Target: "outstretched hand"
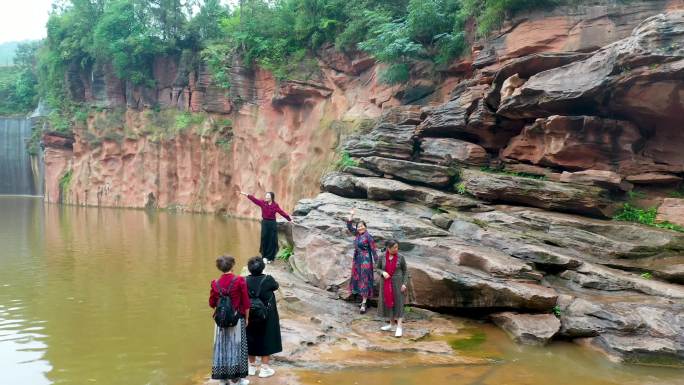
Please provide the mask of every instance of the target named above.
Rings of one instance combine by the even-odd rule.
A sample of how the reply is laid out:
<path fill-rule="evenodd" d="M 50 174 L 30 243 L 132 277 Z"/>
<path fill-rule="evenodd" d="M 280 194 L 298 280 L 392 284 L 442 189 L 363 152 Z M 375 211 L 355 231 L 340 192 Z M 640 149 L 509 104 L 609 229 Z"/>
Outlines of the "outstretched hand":
<path fill-rule="evenodd" d="M 242 195 L 246 196 L 250 195 L 249 194 L 242 191 L 238 192 Z"/>

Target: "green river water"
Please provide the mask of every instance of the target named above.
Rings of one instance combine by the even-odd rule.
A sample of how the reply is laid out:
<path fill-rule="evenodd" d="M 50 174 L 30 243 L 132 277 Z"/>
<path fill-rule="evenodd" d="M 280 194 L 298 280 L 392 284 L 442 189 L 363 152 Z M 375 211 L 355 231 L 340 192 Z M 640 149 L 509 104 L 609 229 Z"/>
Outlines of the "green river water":
<path fill-rule="evenodd" d="M 82 384 L 158 384 L 181 385 L 197 384 L 198 374 L 209 372 L 213 325 L 207 303 L 209 281 L 218 275 L 214 266 L 215 256 L 226 251 L 239 257 L 238 268 L 258 250 L 259 223 L 216 216 L 148 212 L 136 210 L 101 209 L 46 205 L 38 198 L 0 196 L 0 385 Z M 595 352 L 567 343 L 558 343 L 543 349 L 520 348 L 509 342 L 502 332 L 490 326 L 471 323 L 469 332 L 486 336 L 481 344 L 464 347 L 453 354 L 496 357 L 499 361 L 493 365 L 457 366 L 424 365 L 345 370 L 320 373 L 312 370 L 289 370 L 304 384 L 528 384 L 621 384 L 684 384 L 684 371 L 675 369 L 632 367 L 611 363 Z"/>

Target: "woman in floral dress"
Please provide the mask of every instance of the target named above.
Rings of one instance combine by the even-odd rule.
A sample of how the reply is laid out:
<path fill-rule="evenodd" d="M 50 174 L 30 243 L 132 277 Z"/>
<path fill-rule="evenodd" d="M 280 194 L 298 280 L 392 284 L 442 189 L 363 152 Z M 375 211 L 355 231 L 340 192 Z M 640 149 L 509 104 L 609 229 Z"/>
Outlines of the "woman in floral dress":
<path fill-rule="evenodd" d="M 354 209 L 352 209 L 347 225 L 348 230 L 355 236 L 354 243 L 354 253 L 350 286 L 352 294 L 359 294 L 362 298 L 360 313 L 363 314 L 366 312 L 366 304 L 368 297 L 373 296 L 373 283 L 374 279 L 373 274 L 374 262 L 377 258 L 376 244 L 372 236 L 368 233 L 365 221 L 359 221 L 355 228 L 353 224 Z"/>

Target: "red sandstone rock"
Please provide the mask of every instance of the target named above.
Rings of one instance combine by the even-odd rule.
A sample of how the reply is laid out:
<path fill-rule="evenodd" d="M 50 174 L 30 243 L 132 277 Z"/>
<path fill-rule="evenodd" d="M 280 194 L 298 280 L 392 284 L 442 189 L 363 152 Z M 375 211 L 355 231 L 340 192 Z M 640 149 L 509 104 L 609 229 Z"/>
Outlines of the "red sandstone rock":
<path fill-rule="evenodd" d="M 70 135 L 66 135 L 55 132 L 45 132 L 42 137 L 42 142 L 45 147 L 58 148 L 68 149 L 72 149 L 74 144 L 74 137 Z"/>
<path fill-rule="evenodd" d="M 647 173 L 635 175 L 631 175 L 626 178 L 627 181 L 632 183 L 639 184 L 658 184 L 656 185 L 665 184 L 675 184 L 681 182 L 682 178 L 675 175 L 670 174 L 651 172 L 653 173 Z"/>
<path fill-rule="evenodd" d="M 583 171 L 570 173 L 571 172 L 563 172 L 560 178 L 560 182 L 570 183 L 590 185 L 594 185 L 611 189 L 617 189 L 625 191 L 630 191 L 633 187 L 630 183 L 624 182 L 622 176 L 612 171 L 598 170 L 587 170 Z"/>
<path fill-rule="evenodd" d="M 657 216 L 657 221 L 666 221 L 683 226 L 684 226 L 684 199 L 674 198 L 665 198 L 662 204 L 658 207 Z"/>
<path fill-rule="evenodd" d="M 684 7 L 684 2 L 680 0 L 671 1 L 667 0 L 645 1 L 641 0 L 622 5 L 584 4 L 580 7 L 575 6 L 559 7 L 549 11 L 541 10 L 530 13 L 521 13 L 505 24 L 496 38 L 487 40 L 480 51 L 475 56 L 474 67 L 481 68 L 495 63 L 530 54 L 539 53 L 577 51 L 591 51 L 627 37 L 637 25 L 650 16 L 672 9 Z"/>
<path fill-rule="evenodd" d="M 556 167 L 572 170 L 592 169 L 599 170 L 618 170 L 621 163 L 631 162 L 634 156 L 633 145 L 642 138 L 637 127 L 629 122 L 585 116 L 552 116 L 547 119 L 539 119 L 533 124 L 526 127 L 520 135 L 512 139 L 510 143 L 501 153 L 502 158 L 532 163 L 536 165 Z"/>

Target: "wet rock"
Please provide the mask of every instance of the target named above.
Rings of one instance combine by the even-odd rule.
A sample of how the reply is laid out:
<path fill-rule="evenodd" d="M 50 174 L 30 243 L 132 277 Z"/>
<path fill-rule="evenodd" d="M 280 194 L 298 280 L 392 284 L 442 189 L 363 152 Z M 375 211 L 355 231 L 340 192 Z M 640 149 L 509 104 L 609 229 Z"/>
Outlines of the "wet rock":
<path fill-rule="evenodd" d="M 392 175 L 404 181 L 415 182 L 441 188 L 449 186 L 453 180 L 456 173 L 455 169 L 448 167 L 430 164 L 373 156 L 360 159 L 360 165 L 374 171 Z"/>
<path fill-rule="evenodd" d="M 357 158 L 375 156 L 408 160 L 412 157 L 414 146 L 414 131 L 415 127 L 411 125 L 397 125 L 389 123 L 381 123 L 374 127 L 370 133 L 349 139 L 344 146 L 344 150 L 351 156 Z"/>
<path fill-rule="evenodd" d="M 657 216 L 657 221 L 666 221 L 683 226 L 684 226 L 684 199 L 678 198 L 665 198 L 662 204 L 658 207 Z"/>
<path fill-rule="evenodd" d="M 509 312 L 492 314 L 492 321 L 501 328 L 515 341 L 522 344 L 539 346 L 547 344 L 560 329 L 561 324 L 558 318 L 551 314 L 520 314 Z"/>
<path fill-rule="evenodd" d="M 324 176 L 322 184 L 322 190 L 330 192 L 338 191 L 337 195 L 348 197 L 353 197 L 361 192 L 369 199 L 378 201 L 389 200 L 395 200 L 416 203 L 433 208 L 456 209 L 467 209 L 477 207 L 481 202 L 465 196 L 446 192 L 426 187 L 410 185 L 397 180 L 381 178 L 368 178 L 334 173 L 332 177 Z"/>
<path fill-rule="evenodd" d="M 456 139 L 442 138 L 423 138 L 420 142 L 420 153 L 419 160 L 421 161 L 445 165 L 451 164 L 455 162 L 470 165 L 484 165 L 488 163 L 489 157 L 485 149 L 478 145 L 468 142 Z"/>
<path fill-rule="evenodd" d="M 576 299 L 561 309 L 561 328 L 559 335 L 572 338 L 591 337 L 589 343 L 620 359 L 634 363 L 669 365 L 680 365 L 684 357 L 684 342 L 680 337 L 684 331 L 684 306 L 680 304 L 665 304 L 653 299 L 639 299 L 635 302 L 618 296 L 592 302 L 584 299 Z"/>
<path fill-rule="evenodd" d="M 535 165 L 557 167 L 572 170 L 618 170 L 621 163 L 631 162 L 634 157 L 634 146 L 642 139 L 639 130 L 634 124 L 624 121 L 605 119 L 589 116 L 552 116 L 547 119 L 537 119 L 534 124 L 526 127 L 519 136 L 515 137 L 501 153 L 502 158 L 531 163 Z"/>
<path fill-rule="evenodd" d="M 621 175 L 611 171 L 599 170 L 585 170 L 587 171 L 572 172 L 563 172 L 560 177 L 561 182 L 578 184 L 593 185 L 609 189 L 615 190 L 630 191 L 633 186 L 629 183 L 624 181 Z"/>
<path fill-rule="evenodd" d="M 484 172 L 464 169 L 461 173 L 461 178 L 467 192 L 477 198 L 491 202 L 509 202 L 558 211 L 573 212 L 592 216 L 605 217 L 611 216 L 615 208 L 613 203 L 608 197 L 607 191 L 598 187 L 578 186 L 562 183 L 552 182 L 529 178 Z"/>

